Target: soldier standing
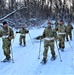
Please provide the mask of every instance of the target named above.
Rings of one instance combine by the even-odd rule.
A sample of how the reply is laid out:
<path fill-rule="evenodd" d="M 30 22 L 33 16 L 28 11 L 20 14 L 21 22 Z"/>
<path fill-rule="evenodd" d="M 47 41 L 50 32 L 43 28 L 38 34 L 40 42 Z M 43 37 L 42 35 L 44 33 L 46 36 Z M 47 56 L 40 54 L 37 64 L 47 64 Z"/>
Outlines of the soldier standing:
<path fill-rule="evenodd" d="M 59 24 L 57 20 L 56 19 L 55 26 L 56 28 Z"/>
<path fill-rule="evenodd" d="M 22 27 L 20 31 L 15 33 L 20 33 L 19 43 L 20 41 L 19 45 L 22 45 L 22 40 L 25 47 L 26 45 L 26 39 L 25 41 L 26 38 L 26 34 L 30 32 L 24 27 L 26 26 L 22 25 Z"/>
<path fill-rule="evenodd" d="M 46 63 L 47 55 L 49 47 L 50 45 L 51 55 L 52 53 L 52 58 L 50 59 L 55 60 L 56 56 L 55 57 L 54 44 L 54 38 L 56 37 L 56 33 L 55 32 L 51 27 L 51 23 L 48 21 L 47 25 L 48 23 L 48 27 L 44 29 L 43 35 L 42 36 L 44 39 L 44 47 L 43 58 L 42 62 L 45 64 Z"/>
<path fill-rule="evenodd" d="M 62 51 L 64 51 L 65 45 L 65 41 L 66 29 L 64 25 L 62 20 L 61 19 L 60 23 L 56 28 L 56 29 L 58 32 L 59 45 L 59 49 Z"/>
<path fill-rule="evenodd" d="M 69 21 L 68 24 L 66 27 L 66 40 L 69 41 L 68 36 L 70 37 L 70 40 L 72 40 L 72 31 L 73 27 Z"/>
<path fill-rule="evenodd" d="M 8 24 L 5 20 L 3 23 L 3 26 L 1 30 L 0 31 L 0 36 L 2 37 L 3 45 L 2 46 L 5 57 L 7 57 L 2 61 L 5 62 L 9 61 L 11 57 L 10 58 L 11 49 L 10 51 L 11 41 L 14 37 L 14 33 L 12 29 L 8 27 Z"/>

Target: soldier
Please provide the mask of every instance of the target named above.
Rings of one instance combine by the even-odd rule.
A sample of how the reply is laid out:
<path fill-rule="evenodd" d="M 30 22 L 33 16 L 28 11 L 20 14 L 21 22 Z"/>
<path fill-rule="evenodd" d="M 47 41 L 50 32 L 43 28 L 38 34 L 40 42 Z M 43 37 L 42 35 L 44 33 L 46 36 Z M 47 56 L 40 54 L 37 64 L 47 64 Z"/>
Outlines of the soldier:
<path fill-rule="evenodd" d="M 44 36 L 44 46 L 43 59 L 42 61 L 45 65 L 46 62 L 48 50 L 48 49 L 50 45 L 51 55 L 52 53 L 52 58 L 50 59 L 55 60 L 56 56 L 55 57 L 54 44 L 54 38 L 56 37 L 56 33 L 55 32 L 51 27 L 51 23 L 48 21 L 47 25 L 48 23 L 48 27 L 44 29 L 44 31 L 42 37 L 43 38 Z"/>
<path fill-rule="evenodd" d="M 56 29 L 58 32 L 59 45 L 59 49 L 62 51 L 64 51 L 65 45 L 65 40 L 66 30 L 62 20 L 60 21 L 60 25 L 57 26 Z"/>
<path fill-rule="evenodd" d="M 69 21 L 68 24 L 66 27 L 66 40 L 69 41 L 68 36 L 70 37 L 70 40 L 72 40 L 72 31 L 73 27 Z"/>
<path fill-rule="evenodd" d="M 57 20 L 56 19 L 55 26 L 56 28 L 59 24 Z"/>
<path fill-rule="evenodd" d="M 26 40 L 25 42 L 26 36 L 26 34 L 30 32 L 24 27 L 26 26 L 22 25 L 22 27 L 20 31 L 15 33 L 20 33 L 19 43 L 20 41 L 19 45 L 22 45 L 22 39 L 23 41 L 24 46 L 26 46 Z"/>
<path fill-rule="evenodd" d="M 10 58 L 10 53 L 11 49 L 10 51 L 11 41 L 14 37 L 14 33 L 12 29 L 8 27 L 8 24 L 5 20 L 3 23 L 3 26 L 1 30 L 0 31 L 0 36 L 2 37 L 3 45 L 2 46 L 5 57 L 7 57 L 2 61 L 5 62 L 9 61 L 11 57 Z"/>

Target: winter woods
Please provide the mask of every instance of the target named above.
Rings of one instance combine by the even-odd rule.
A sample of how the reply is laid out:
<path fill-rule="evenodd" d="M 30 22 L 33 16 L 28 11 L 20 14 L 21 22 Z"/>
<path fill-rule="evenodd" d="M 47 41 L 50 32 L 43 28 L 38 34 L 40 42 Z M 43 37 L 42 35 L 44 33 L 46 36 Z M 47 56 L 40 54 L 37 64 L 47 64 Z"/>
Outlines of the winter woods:
<path fill-rule="evenodd" d="M 0 15 L 0 19 L 9 14 L 15 10 L 16 10 L 21 6 L 26 8 L 24 8 L 8 16 L 4 19 L 2 20 L 6 20 L 13 25 L 13 26 L 17 24 L 18 25 L 24 24 L 25 23 L 29 25 L 33 23 L 33 26 L 38 25 L 40 24 L 38 23 L 44 20 L 49 19 L 49 18 L 52 19 L 57 20 L 55 19 L 59 20 L 62 19 L 66 21 L 70 21 L 69 20 L 73 21 L 74 17 L 74 8 L 73 10 L 74 6 L 74 0 L 0 0 L 0 12 L 1 10 Z M 30 20 L 32 17 L 34 22 L 30 21 Z"/>

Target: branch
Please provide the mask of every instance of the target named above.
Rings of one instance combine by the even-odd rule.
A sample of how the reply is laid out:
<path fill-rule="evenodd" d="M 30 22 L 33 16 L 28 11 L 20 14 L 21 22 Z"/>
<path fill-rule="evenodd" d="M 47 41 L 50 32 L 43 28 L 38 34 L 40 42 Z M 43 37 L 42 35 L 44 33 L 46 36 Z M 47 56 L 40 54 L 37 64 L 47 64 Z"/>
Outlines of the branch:
<path fill-rule="evenodd" d="M 25 7 L 20 6 L 18 9 L 13 11 L 2 18 L 1 17 L 0 21 L 3 20 L 13 14 L 19 10 L 24 9 L 22 8 L 27 8 Z"/>

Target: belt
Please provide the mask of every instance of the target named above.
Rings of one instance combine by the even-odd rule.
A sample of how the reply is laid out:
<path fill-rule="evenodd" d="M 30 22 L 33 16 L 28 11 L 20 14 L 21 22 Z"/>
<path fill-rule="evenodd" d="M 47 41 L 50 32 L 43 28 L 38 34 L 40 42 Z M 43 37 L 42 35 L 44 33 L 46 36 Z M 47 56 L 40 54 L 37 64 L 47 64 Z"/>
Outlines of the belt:
<path fill-rule="evenodd" d="M 2 38 L 8 38 L 9 35 L 3 35 Z"/>
<path fill-rule="evenodd" d="M 63 35 L 64 34 L 65 35 L 67 33 L 58 33 L 60 36 L 60 34 Z"/>
<path fill-rule="evenodd" d="M 25 34 L 21 34 L 21 36 L 25 36 Z"/>
<path fill-rule="evenodd" d="M 54 40 L 54 37 L 50 38 L 44 38 L 44 39 L 49 41 Z"/>

